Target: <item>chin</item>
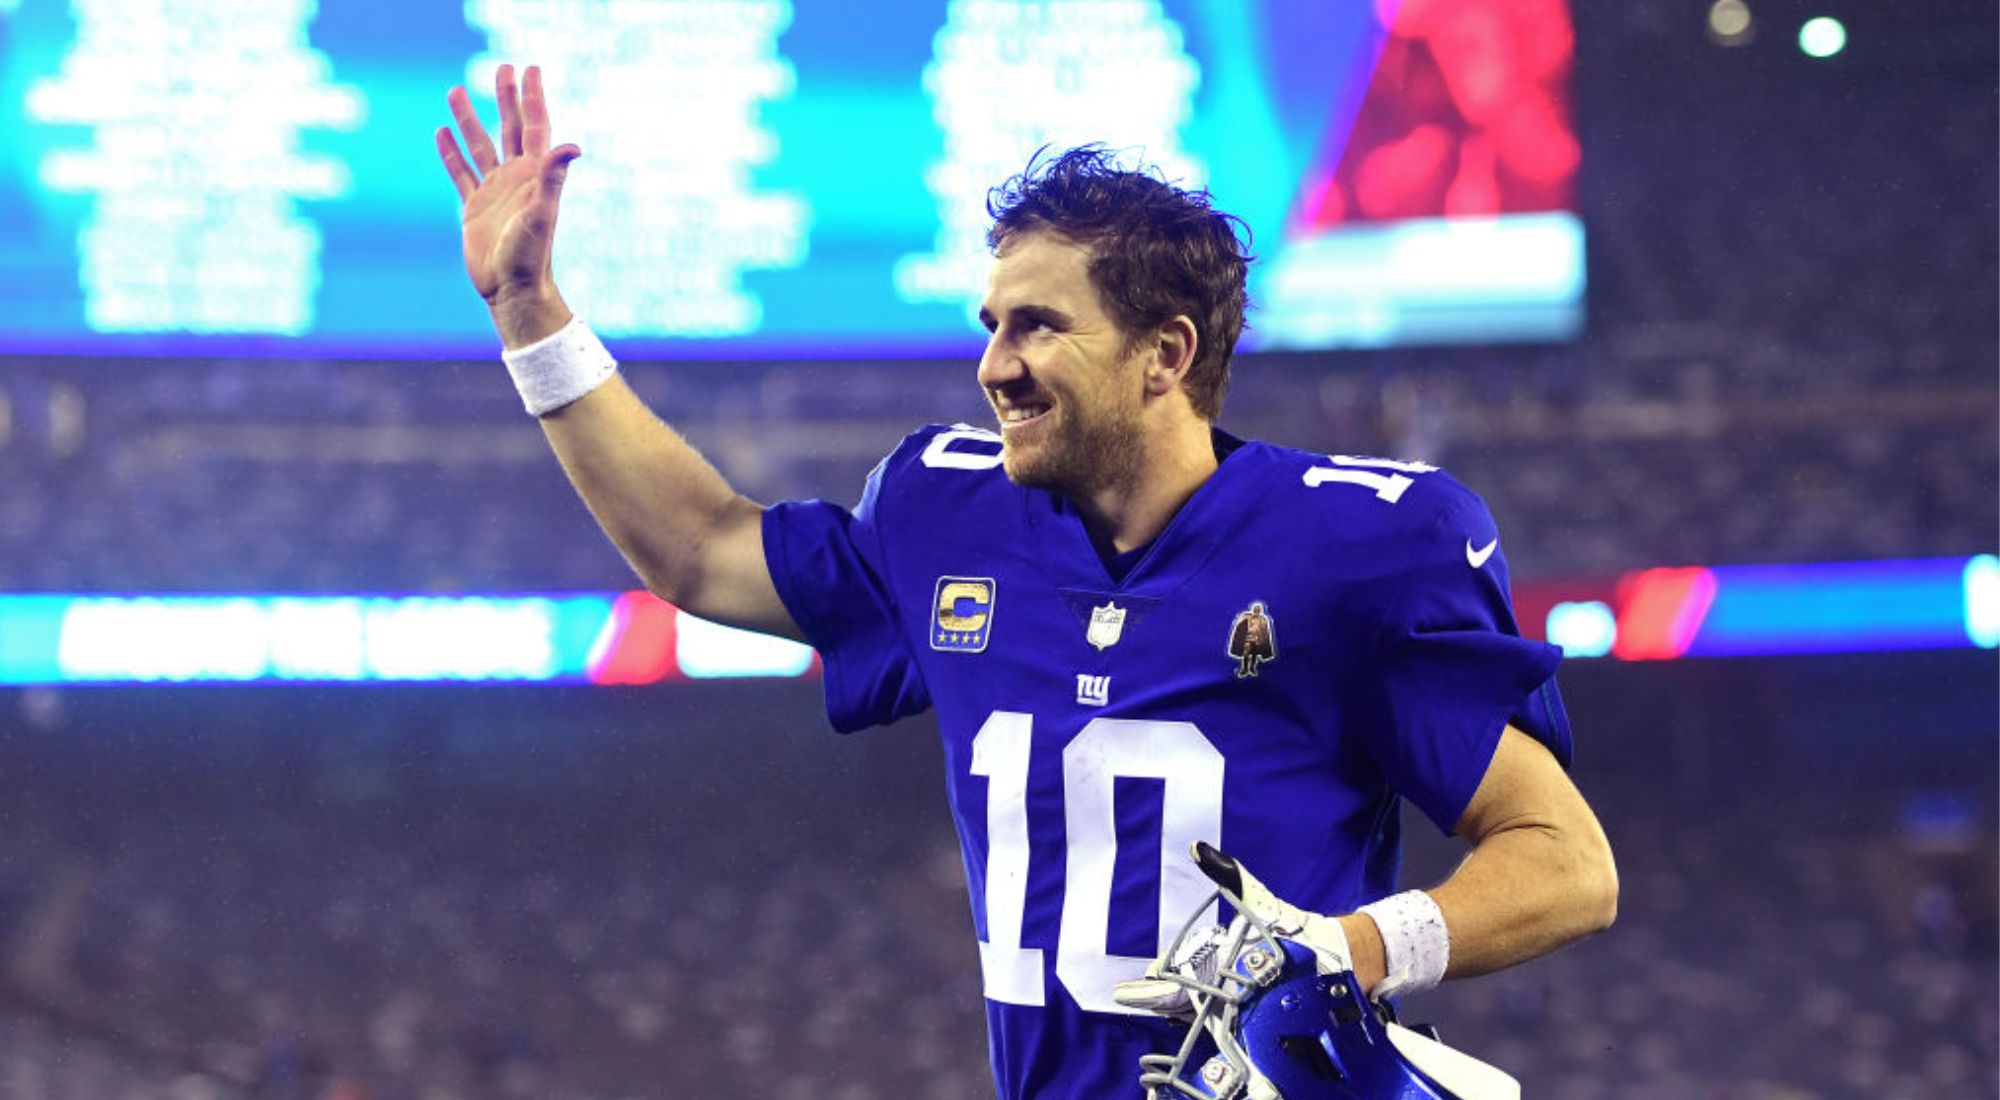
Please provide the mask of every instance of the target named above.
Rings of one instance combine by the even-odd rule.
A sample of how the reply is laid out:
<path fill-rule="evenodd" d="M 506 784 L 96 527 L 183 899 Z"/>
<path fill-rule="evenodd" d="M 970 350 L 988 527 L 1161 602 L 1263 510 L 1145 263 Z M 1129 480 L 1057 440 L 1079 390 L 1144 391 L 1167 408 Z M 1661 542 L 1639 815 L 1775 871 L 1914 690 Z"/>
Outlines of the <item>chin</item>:
<path fill-rule="evenodd" d="M 1061 477 L 1058 463 L 1052 461 L 1048 454 L 1030 455 L 1011 445 L 1003 445 L 1002 458 L 1002 468 L 1009 480 L 1022 487 L 1063 491 L 1065 479 Z"/>
<path fill-rule="evenodd" d="M 1009 480 L 1022 487 L 1037 488 L 1043 486 L 1042 472 L 1036 464 L 1022 456 L 1011 448 L 1005 448 L 1003 452 L 1002 468 Z"/>

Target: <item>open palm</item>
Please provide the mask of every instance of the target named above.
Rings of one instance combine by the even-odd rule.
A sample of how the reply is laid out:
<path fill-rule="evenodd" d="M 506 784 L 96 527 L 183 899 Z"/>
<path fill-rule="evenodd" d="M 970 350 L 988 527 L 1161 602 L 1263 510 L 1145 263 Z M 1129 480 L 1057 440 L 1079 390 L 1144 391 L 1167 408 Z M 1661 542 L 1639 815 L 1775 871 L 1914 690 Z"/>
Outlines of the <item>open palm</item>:
<path fill-rule="evenodd" d="M 495 78 L 502 140 L 497 150 L 462 87 L 453 87 L 447 99 L 465 146 L 463 153 L 449 126 L 435 132 L 439 154 L 462 199 L 462 244 L 466 269 L 477 291 L 493 306 L 512 295 L 554 292 L 550 268 L 554 232 L 562 184 L 570 163 L 582 153 L 573 143 L 550 149 L 548 115 L 539 68 L 527 67 L 518 90 L 512 65 L 500 65 Z"/>

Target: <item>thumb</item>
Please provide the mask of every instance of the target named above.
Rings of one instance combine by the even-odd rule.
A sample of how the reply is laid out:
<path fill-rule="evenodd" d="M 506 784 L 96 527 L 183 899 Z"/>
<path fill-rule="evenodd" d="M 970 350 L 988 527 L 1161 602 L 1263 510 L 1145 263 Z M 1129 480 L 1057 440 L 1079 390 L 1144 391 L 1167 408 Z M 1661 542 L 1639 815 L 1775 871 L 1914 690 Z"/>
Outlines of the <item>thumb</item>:
<path fill-rule="evenodd" d="M 1302 912 L 1278 897 L 1235 859 L 1203 841 L 1196 841 L 1192 847 L 1192 854 L 1201 871 L 1220 887 L 1238 899 L 1260 919 L 1294 928 L 1303 916 Z"/>
<path fill-rule="evenodd" d="M 1352 948 L 1338 919 L 1301 909 L 1278 897 L 1237 860 L 1201 840 L 1192 846 L 1195 861 L 1206 876 L 1240 900 L 1241 908 L 1268 924 L 1277 935 L 1302 942 L 1316 954 L 1323 974 L 1333 974 L 1353 969 Z"/>
<path fill-rule="evenodd" d="M 565 144 L 554 149 L 545 155 L 540 168 L 541 189 L 551 197 L 560 195 L 570 164 L 582 155 L 581 148 L 574 144 Z"/>
<path fill-rule="evenodd" d="M 1240 897 L 1243 893 L 1243 870 L 1236 861 L 1204 841 L 1197 840 L 1193 845 L 1191 853 L 1200 870 L 1219 886 Z"/>

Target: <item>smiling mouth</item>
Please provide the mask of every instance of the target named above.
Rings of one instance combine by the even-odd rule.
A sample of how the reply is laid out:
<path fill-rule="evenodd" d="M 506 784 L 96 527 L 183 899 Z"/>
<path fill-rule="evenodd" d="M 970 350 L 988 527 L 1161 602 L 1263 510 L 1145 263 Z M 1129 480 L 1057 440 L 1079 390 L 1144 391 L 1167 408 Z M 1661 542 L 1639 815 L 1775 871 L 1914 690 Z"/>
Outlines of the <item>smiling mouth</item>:
<path fill-rule="evenodd" d="M 999 410 L 997 413 L 1003 433 L 1019 429 L 1043 419 L 1050 411 L 1052 406 L 1044 404 L 1030 404 Z"/>

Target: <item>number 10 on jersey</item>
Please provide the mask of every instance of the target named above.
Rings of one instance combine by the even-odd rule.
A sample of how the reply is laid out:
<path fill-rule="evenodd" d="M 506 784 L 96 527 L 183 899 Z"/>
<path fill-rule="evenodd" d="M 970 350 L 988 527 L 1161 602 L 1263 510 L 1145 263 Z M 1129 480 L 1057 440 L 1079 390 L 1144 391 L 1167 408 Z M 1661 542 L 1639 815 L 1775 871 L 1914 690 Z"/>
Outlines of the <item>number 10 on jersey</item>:
<path fill-rule="evenodd" d="M 1185 918 L 1214 888 L 1185 855 L 1196 839 L 1220 845 L 1224 758 L 1195 725 L 1185 722 L 1097 718 L 1088 723 L 1062 752 L 1065 836 L 1064 898 L 1056 950 L 1056 977 L 1079 1005 L 1087 1010 L 1135 1014 L 1112 1001 L 1111 991 L 1118 981 L 1140 977 L 1152 958 L 1108 953 L 1111 894 L 1117 845 L 1113 787 L 1119 777 L 1163 780 L 1159 909 L 1155 919 L 1155 952 L 1164 949 Z M 985 997 L 996 1002 L 1032 1006 L 1044 1005 L 1043 950 L 1021 946 L 1031 847 L 1026 798 L 1033 740 L 1033 715 L 996 710 L 973 737 L 970 773 L 988 779 L 986 876 L 983 903 L 987 936 L 980 946 Z"/>

